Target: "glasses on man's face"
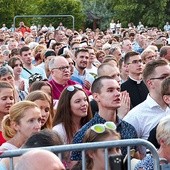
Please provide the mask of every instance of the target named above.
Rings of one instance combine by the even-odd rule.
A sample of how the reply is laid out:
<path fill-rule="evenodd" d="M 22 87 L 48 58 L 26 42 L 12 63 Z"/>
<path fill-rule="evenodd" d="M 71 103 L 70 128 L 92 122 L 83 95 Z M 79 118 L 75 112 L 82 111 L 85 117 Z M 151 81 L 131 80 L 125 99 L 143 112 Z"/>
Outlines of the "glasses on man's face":
<path fill-rule="evenodd" d="M 67 87 L 67 89 L 70 93 L 71 92 L 75 90 L 75 88 L 82 89 L 82 86 L 79 84 L 75 84 L 77 85 L 72 85 Z"/>
<path fill-rule="evenodd" d="M 156 58 L 156 57 L 157 56 L 154 55 L 146 57 L 147 60 L 152 60 Z"/>
<path fill-rule="evenodd" d="M 170 75 L 165 75 L 158 77 L 150 78 L 150 80 L 163 80 L 170 76 Z"/>
<path fill-rule="evenodd" d="M 57 69 L 61 71 L 65 71 L 66 69 L 70 69 L 70 66 L 64 66 L 60 67 L 57 67 L 52 69 L 52 70 Z"/>
<path fill-rule="evenodd" d="M 140 63 L 141 65 L 142 61 L 141 59 L 139 60 L 134 60 L 130 63 L 127 64 L 139 64 Z"/>
<path fill-rule="evenodd" d="M 99 134 L 100 133 L 102 133 L 106 131 L 106 129 L 109 129 L 115 131 L 116 130 L 116 126 L 115 123 L 111 122 L 107 121 L 109 122 L 105 122 L 104 124 L 99 124 L 93 125 L 90 129 Z"/>

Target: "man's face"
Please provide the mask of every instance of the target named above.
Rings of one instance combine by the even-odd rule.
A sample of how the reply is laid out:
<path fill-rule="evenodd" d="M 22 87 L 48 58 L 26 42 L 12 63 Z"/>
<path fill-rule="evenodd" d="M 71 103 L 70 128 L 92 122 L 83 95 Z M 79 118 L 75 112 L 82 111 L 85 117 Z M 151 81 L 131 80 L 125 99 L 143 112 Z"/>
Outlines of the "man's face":
<path fill-rule="evenodd" d="M 152 76 L 149 81 L 151 81 L 150 84 L 151 84 L 151 88 L 152 88 L 155 94 L 159 94 L 161 97 L 161 85 L 164 79 L 170 76 L 170 66 L 168 65 L 163 65 L 165 66 L 160 66 L 156 68 L 155 67 L 155 72 Z"/>
<path fill-rule="evenodd" d="M 109 110 L 113 110 L 119 108 L 121 105 L 121 99 L 120 86 L 116 80 L 112 79 L 106 79 L 102 80 L 102 85 L 103 85 L 100 91 L 100 93 L 97 93 L 95 99 L 98 103 L 101 106 L 98 106 Z"/>
<path fill-rule="evenodd" d="M 89 59 L 89 53 L 87 52 L 79 52 L 75 60 L 76 64 L 76 67 L 82 70 L 83 70 L 87 67 L 87 63 Z"/>
<path fill-rule="evenodd" d="M 165 54 L 165 59 L 167 59 L 170 63 L 170 49 L 168 49 L 167 52 L 166 56 Z"/>
<path fill-rule="evenodd" d="M 29 51 L 23 51 L 21 55 L 21 58 L 24 64 L 29 65 L 31 65 L 32 61 L 32 59 L 31 50 L 27 50 Z"/>
<path fill-rule="evenodd" d="M 68 61 L 64 58 L 56 61 L 55 59 L 55 68 L 53 68 L 51 72 L 52 78 L 58 82 L 59 84 L 62 83 L 60 84 L 64 83 L 70 79 L 70 67 Z"/>
<path fill-rule="evenodd" d="M 130 75 L 138 74 L 142 74 L 143 70 L 143 65 L 142 60 L 140 55 L 136 55 L 131 57 L 130 56 L 129 61 L 127 65 L 127 69 Z"/>
<path fill-rule="evenodd" d="M 132 51 L 132 44 L 130 40 L 124 40 L 122 47 L 122 50 L 126 53 Z"/>
<path fill-rule="evenodd" d="M 92 63 L 94 62 L 96 58 L 95 54 L 94 49 L 90 49 L 88 50 L 89 52 L 89 62 Z"/>

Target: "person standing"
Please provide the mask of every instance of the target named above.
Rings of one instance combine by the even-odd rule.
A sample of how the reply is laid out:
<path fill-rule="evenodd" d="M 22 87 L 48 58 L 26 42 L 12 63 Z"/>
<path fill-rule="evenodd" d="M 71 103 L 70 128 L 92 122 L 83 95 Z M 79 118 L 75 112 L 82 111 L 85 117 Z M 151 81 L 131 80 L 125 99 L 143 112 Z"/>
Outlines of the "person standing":
<path fill-rule="evenodd" d="M 140 54 L 136 52 L 129 52 L 125 55 L 124 60 L 124 61 L 126 65 L 129 75 L 129 76 L 128 80 L 121 84 L 121 91 L 127 91 L 129 94 L 131 102 L 131 108 L 132 108 L 144 101 L 146 99 L 148 92 L 148 90 L 142 79 L 142 74 L 144 66 L 142 62 L 142 60 Z"/>

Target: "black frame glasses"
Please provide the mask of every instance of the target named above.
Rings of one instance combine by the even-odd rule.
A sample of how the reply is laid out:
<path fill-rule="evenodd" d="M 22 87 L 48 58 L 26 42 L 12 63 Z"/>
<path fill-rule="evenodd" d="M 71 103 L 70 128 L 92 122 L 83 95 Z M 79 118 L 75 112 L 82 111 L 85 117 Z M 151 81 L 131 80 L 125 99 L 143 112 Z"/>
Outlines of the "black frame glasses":
<path fill-rule="evenodd" d="M 169 76 L 170 76 L 170 75 L 164 75 L 164 76 L 157 77 L 151 78 L 149 79 L 152 80 L 163 80 L 167 78 Z"/>
<path fill-rule="evenodd" d="M 52 70 L 57 69 L 61 71 L 64 71 L 66 69 L 70 69 L 70 66 L 60 66 L 62 67 L 57 67 L 52 69 Z"/>

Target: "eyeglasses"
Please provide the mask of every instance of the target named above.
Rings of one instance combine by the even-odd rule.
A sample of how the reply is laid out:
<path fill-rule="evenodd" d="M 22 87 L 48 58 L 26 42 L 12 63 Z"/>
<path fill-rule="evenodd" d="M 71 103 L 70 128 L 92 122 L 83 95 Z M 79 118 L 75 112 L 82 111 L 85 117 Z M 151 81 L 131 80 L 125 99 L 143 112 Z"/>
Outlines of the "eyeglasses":
<path fill-rule="evenodd" d="M 70 66 L 61 66 L 63 67 L 54 68 L 51 70 L 57 69 L 61 71 L 63 71 L 67 69 L 70 69 Z"/>
<path fill-rule="evenodd" d="M 93 125 L 90 129 L 99 134 L 105 132 L 107 128 L 108 129 L 115 131 L 116 130 L 116 126 L 115 123 L 108 121 L 108 122 L 103 123 L 105 124 L 99 124 Z"/>
<path fill-rule="evenodd" d="M 67 89 L 70 93 L 71 92 L 75 90 L 75 88 L 82 89 L 82 86 L 79 84 L 75 84 L 77 85 L 72 85 L 67 87 Z"/>
<path fill-rule="evenodd" d="M 150 80 L 154 80 L 158 79 L 159 80 L 163 80 L 167 78 L 169 76 L 170 76 L 170 75 L 165 75 L 163 76 L 152 78 L 150 78 Z"/>
<path fill-rule="evenodd" d="M 151 60 L 151 59 L 155 59 L 156 57 L 157 56 L 154 55 L 146 57 L 146 59 Z"/>
<path fill-rule="evenodd" d="M 134 60 L 130 63 L 127 64 L 137 64 L 142 63 L 142 62 L 141 58 L 140 60 Z"/>

